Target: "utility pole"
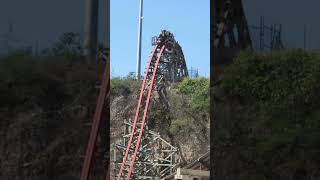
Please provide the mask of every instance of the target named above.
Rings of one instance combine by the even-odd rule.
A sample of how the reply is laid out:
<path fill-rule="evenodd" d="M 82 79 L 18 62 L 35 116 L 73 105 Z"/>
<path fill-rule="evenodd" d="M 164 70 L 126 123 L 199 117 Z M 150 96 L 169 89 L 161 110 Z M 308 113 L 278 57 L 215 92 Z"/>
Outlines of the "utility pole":
<path fill-rule="evenodd" d="M 13 37 L 13 26 L 11 20 L 8 20 L 8 31 L 7 33 L 5 42 L 7 47 L 7 54 L 10 55 L 12 49 L 11 48 L 11 44 L 10 44 Z"/>
<path fill-rule="evenodd" d="M 104 48 L 110 48 L 110 0 L 106 0 L 102 2 L 106 3 L 103 5 L 104 9 L 104 18 L 106 18 L 102 21 L 105 23 L 104 28 L 104 36 L 103 40 Z"/>
<path fill-rule="evenodd" d="M 40 41 L 36 40 L 35 45 L 34 53 L 35 57 L 38 57 L 38 54 L 39 42 Z"/>
<path fill-rule="evenodd" d="M 262 15 L 260 18 L 260 51 L 262 52 L 264 49 L 264 44 L 265 46 L 264 41 L 264 29 L 265 27 L 264 22 L 264 18 Z"/>
<path fill-rule="evenodd" d="M 96 59 L 97 57 L 97 44 L 98 22 L 98 16 L 99 0 L 86 0 L 85 9 L 84 44 L 83 43 L 84 49 L 83 53 L 86 58 L 87 63 Z M 93 123 L 91 129 L 89 140 L 80 176 L 80 180 L 88 180 L 93 160 L 93 154 L 97 139 L 97 135 L 101 119 L 100 115 L 102 111 L 103 107 L 103 103 L 102 98 L 104 101 L 107 85 L 107 80 L 103 78 L 103 80 L 100 91 L 99 98 L 96 111 L 94 115 Z"/>
<path fill-rule="evenodd" d="M 306 50 L 306 24 L 304 24 L 304 43 L 303 41 L 304 45 L 304 50 Z"/>
<path fill-rule="evenodd" d="M 97 48 L 98 20 L 98 16 L 99 0 L 86 0 L 85 13 L 85 22 L 84 41 L 84 55 L 88 61 L 88 62 L 95 59 L 97 54 Z"/>
<path fill-rule="evenodd" d="M 137 79 L 140 80 L 141 68 L 141 42 L 142 30 L 142 26 L 143 10 L 143 0 L 140 0 L 140 10 L 139 17 L 138 34 L 138 42 L 137 47 L 138 45 L 137 52 L 137 58 L 136 73 Z"/>

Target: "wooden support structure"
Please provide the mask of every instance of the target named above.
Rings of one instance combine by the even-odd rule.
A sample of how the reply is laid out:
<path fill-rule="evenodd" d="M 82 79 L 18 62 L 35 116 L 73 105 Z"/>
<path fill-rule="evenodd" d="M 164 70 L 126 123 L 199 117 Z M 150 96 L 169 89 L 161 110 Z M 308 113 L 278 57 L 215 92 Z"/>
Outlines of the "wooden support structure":
<path fill-rule="evenodd" d="M 210 172 L 209 171 L 199 170 L 188 169 L 178 168 L 176 173 L 175 178 L 177 180 L 189 180 L 200 179 L 202 177 L 208 177 L 210 176 Z"/>

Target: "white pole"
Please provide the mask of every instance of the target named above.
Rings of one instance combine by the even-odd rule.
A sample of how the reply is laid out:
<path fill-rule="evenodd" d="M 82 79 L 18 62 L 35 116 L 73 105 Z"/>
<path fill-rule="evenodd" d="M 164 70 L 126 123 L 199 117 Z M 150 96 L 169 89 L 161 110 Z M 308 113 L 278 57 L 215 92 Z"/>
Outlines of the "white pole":
<path fill-rule="evenodd" d="M 141 72 L 141 44 L 142 30 L 142 26 L 143 10 L 143 0 L 140 0 L 140 9 L 139 18 L 138 35 L 138 42 L 137 47 L 138 45 L 137 52 L 137 56 L 136 73 L 137 79 L 140 80 Z"/>
<path fill-rule="evenodd" d="M 88 60 L 92 60 L 96 55 L 98 30 L 98 17 L 99 1 L 97 0 L 86 0 L 85 9 L 85 20 L 84 39 L 84 55 L 86 56 Z"/>
<path fill-rule="evenodd" d="M 304 24 L 304 50 L 306 50 L 306 24 Z"/>

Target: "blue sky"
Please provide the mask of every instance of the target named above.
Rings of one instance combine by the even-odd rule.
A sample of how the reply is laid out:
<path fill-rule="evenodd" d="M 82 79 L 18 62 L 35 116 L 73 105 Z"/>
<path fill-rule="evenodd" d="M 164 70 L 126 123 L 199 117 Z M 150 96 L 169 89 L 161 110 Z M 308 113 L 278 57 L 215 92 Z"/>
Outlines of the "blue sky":
<path fill-rule="evenodd" d="M 189 0 L 164 0 L 160 1 L 150 0 L 144 0 L 144 8 L 141 57 L 141 68 L 143 73 L 149 56 L 152 50 L 151 38 L 158 35 L 162 29 L 170 30 L 175 35 L 176 39 L 182 47 L 188 68 L 198 68 L 199 75 L 204 76 L 209 76 L 210 70 L 210 0 L 204 0 L 199 1 Z M 111 0 L 110 23 L 111 31 L 110 29 L 111 65 L 111 76 L 125 76 L 130 72 L 135 72 L 136 68 L 137 35 L 138 29 L 139 0 Z"/>
<path fill-rule="evenodd" d="M 143 69 L 152 48 L 150 42 L 151 37 L 159 34 L 162 28 L 167 28 L 173 32 L 183 48 L 186 57 L 187 65 L 199 68 L 201 74 L 209 74 L 209 0 L 163 0 L 159 1 L 151 0 L 144 0 L 145 9 L 143 38 L 142 61 L 142 67 Z M 3 49 L 3 34 L 7 33 L 9 20 L 13 23 L 14 35 L 17 39 L 28 42 L 29 45 L 35 46 L 37 40 L 40 49 L 49 47 L 57 40 L 62 33 L 70 31 L 79 33 L 83 37 L 84 24 L 85 0 L 27 0 L 0 0 L 0 54 Z M 303 47 L 303 29 L 305 23 L 307 28 L 307 48 L 315 49 L 319 49 L 320 45 L 320 25 L 317 20 L 320 15 L 319 9 L 320 5 L 320 0 L 308 0 L 305 4 L 300 0 L 242 0 L 244 4 L 245 14 L 250 25 L 259 25 L 259 19 L 262 14 L 265 18 L 266 24 L 281 23 L 283 28 L 283 38 L 287 46 L 292 48 Z M 131 71 L 135 71 L 137 31 L 137 17 L 139 13 L 139 0 L 111 0 L 111 31 L 112 55 L 111 70 L 113 69 L 113 74 L 125 75 Z M 100 0 L 99 33 L 99 40 L 102 41 L 104 36 L 107 32 L 107 16 L 103 14 L 107 12 L 106 0 Z"/>

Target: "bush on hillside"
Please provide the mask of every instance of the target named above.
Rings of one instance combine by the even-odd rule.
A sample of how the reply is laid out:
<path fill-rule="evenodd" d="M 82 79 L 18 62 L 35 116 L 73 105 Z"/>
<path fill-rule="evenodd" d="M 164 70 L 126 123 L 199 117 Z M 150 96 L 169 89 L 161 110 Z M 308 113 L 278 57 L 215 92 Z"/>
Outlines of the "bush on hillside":
<path fill-rule="evenodd" d="M 313 176 L 318 179 L 320 171 L 315 168 L 320 166 L 319 156 L 320 142 L 320 116 L 319 112 L 320 108 L 320 55 L 309 53 L 300 50 L 293 50 L 289 51 L 276 52 L 269 54 L 257 54 L 250 52 L 242 52 L 234 61 L 230 66 L 225 69 L 224 77 L 220 87 L 224 93 L 224 97 L 219 97 L 224 101 L 215 107 L 214 112 L 216 118 L 214 142 L 218 154 L 227 151 L 230 156 L 233 154 L 236 160 L 229 162 L 229 171 L 233 164 L 237 164 L 238 170 L 237 179 L 242 176 L 245 179 L 250 179 L 255 176 L 266 179 L 290 179 L 299 174 L 298 169 L 302 169 L 309 177 Z M 220 159 L 229 159 L 226 155 Z"/>

